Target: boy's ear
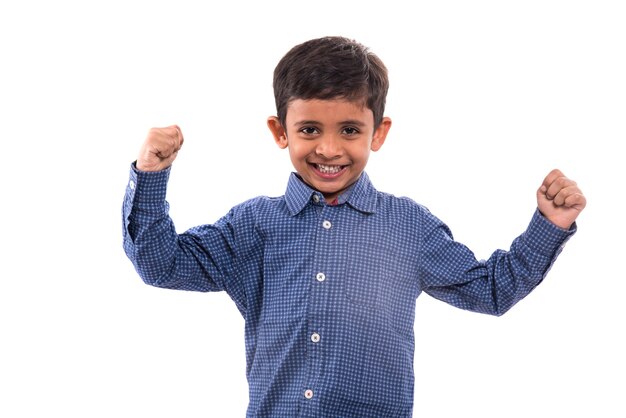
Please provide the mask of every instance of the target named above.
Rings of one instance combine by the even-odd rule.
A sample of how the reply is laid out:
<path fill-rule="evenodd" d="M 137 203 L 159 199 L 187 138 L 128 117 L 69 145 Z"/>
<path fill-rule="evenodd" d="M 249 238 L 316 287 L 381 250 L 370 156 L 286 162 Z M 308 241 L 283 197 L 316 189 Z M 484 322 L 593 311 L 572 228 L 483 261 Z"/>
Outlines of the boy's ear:
<path fill-rule="evenodd" d="M 267 123 L 268 127 L 272 133 L 272 134 L 277 145 L 282 149 L 287 148 L 288 144 L 286 132 L 279 120 L 276 116 L 272 116 L 268 118 Z"/>
<path fill-rule="evenodd" d="M 371 144 L 370 149 L 375 152 L 381 148 L 385 141 L 387 135 L 392 123 L 390 117 L 384 117 L 380 124 L 376 129 L 373 136 Z"/>

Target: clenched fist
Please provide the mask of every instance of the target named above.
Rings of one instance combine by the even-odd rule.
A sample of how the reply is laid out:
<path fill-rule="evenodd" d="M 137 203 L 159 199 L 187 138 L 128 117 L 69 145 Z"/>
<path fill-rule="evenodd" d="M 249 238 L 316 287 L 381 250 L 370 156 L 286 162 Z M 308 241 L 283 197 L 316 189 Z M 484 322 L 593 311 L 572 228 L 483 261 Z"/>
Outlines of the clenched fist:
<path fill-rule="evenodd" d="M 537 200 L 539 211 L 549 220 L 556 225 L 565 229 L 569 229 L 586 205 L 586 199 L 576 182 L 568 178 L 559 169 L 553 169 L 546 177 L 537 192 Z"/>
<path fill-rule="evenodd" d="M 176 158 L 179 150 L 180 150 L 184 141 L 181 129 L 176 125 L 162 128 L 151 128 L 145 140 L 138 156 L 136 166 L 139 171 L 159 171 L 168 168 Z"/>

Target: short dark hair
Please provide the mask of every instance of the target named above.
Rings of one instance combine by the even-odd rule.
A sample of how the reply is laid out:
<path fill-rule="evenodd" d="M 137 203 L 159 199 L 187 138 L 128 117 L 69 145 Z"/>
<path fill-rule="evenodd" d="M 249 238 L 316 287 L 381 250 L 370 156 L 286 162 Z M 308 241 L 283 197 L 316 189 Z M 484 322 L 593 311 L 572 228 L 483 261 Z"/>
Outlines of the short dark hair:
<path fill-rule="evenodd" d="M 285 126 L 287 108 L 291 100 L 298 99 L 330 99 L 341 98 L 351 101 L 360 101 L 372 111 L 374 116 L 374 126 L 378 127 L 383 117 L 389 84 L 387 69 L 381 60 L 365 46 L 351 39 L 335 36 L 330 36 L 310 40 L 295 46 L 280 60 L 274 71 L 273 85 L 278 118 L 281 124 Z"/>

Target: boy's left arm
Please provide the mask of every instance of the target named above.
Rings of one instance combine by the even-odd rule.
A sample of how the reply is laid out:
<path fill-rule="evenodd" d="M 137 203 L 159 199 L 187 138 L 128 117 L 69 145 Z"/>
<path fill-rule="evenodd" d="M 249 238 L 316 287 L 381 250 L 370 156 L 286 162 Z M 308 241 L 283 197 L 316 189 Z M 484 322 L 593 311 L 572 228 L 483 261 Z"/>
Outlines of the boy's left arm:
<path fill-rule="evenodd" d="M 569 229 L 575 221 L 580 213 L 586 207 L 586 199 L 576 182 L 568 178 L 558 169 L 554 169 L 547 175 L 542 184 L 537 191 L 537 200 L 538 208 L 542 215 L 554 224 L 564 229 Z"/>
<path fill-rule="evenodd" d="M 477 260 L 472 252 L 464 245 L 454 240 L 447 226 L 431 215 L 424 217 L 426 243 L 422 246 L 422 290 L 434 297 L 462 309 L 494 315 L 502 315 L 534 289 L 543 279 L 560 253 L 569 237 L 576 232 L 575 221 L 586 204 L 586 199 L 574 181 L 564 176 L 560 170 L 555 169 L 548 174 L 537 191 L 538 208 L 526 231 L 514 240 L 509 251 L 497 250 L 486 260 Z"/>

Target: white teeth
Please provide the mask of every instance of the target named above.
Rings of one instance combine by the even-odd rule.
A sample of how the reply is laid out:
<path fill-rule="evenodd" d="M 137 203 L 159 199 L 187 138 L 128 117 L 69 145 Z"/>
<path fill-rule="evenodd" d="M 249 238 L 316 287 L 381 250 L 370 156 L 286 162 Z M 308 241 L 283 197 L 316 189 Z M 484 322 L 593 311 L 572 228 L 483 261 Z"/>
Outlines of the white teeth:
<path fill-rule="evenodd" d="M 331 166 L 327 165 L 317 164 L 317 167 L 319 171 L 325 174 L 333 174 L 337 173 L 341 170 L 341 166 L 333 165 Z"/>

